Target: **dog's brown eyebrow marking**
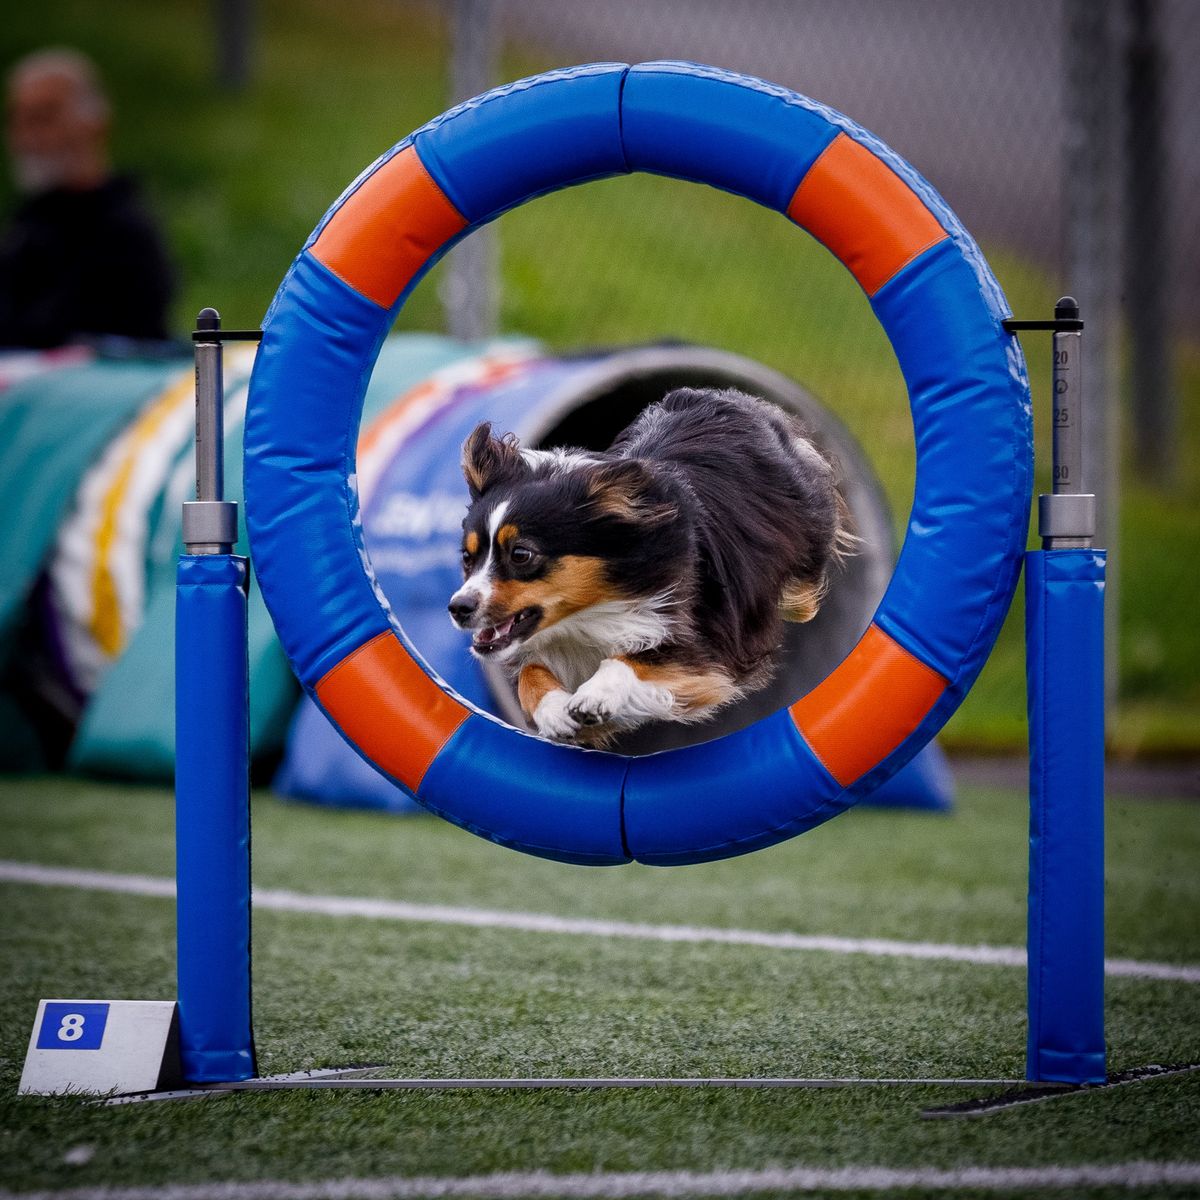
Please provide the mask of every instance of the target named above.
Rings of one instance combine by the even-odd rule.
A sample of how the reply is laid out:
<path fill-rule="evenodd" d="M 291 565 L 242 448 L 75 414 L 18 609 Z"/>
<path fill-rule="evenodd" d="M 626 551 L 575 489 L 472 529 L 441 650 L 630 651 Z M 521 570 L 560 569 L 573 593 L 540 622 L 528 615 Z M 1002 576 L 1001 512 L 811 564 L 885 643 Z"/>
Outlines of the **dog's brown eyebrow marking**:
<path fill-rule="evenodd" d="M 518 535 L 518 527 L 514 524 L 509 523 L 502 526 L 499 530 L 496 536 L 497 543 L 502 547 L 507 547 L 508 544 L 516 539 Z"/>
<path fill-rule="evenodd" d="M 466 535 L 465 544 L 466 550 L 472 555 L 478 554 L 480 537 L 477 532 L 471 531 Z"/>

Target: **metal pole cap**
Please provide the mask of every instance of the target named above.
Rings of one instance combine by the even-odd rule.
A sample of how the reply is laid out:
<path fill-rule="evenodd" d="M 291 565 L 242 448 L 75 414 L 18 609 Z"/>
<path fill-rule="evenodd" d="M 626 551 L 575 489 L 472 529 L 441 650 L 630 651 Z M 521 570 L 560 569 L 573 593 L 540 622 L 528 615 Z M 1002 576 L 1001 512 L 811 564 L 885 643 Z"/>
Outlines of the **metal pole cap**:
<path fill-rule="evenodd" d="M 1092 539 L 1096 534 L 1096 498 L 1094 494 L 1074 493 L 1060 493 L 1051 495 L 1039 494 L 1039 535 L 1045 539 Z"/>
<path fill-rule="evenodd" d="M 210 501 L 185 501 L 183 505 L 183 542 L 188 553 L 213 553 L 212 547 L 222 547 L 217 553 L 228 552 L 238 540 L 237 502 L 225 500 Z"/>

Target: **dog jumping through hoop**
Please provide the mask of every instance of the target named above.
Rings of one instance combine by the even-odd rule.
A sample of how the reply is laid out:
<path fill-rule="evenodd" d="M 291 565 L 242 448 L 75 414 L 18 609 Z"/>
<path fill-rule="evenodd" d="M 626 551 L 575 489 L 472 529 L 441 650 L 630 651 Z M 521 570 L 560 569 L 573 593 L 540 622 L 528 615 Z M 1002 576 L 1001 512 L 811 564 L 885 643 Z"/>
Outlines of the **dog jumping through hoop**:
<path fill-rule="evenodd" d="M 651 720 L 698 722 L 771 680 L 785 621 L 804 622 L 817 614 L 832 569 L 854 544 L 831 464 L 790 415 L 741 391 L 680 388 L 644 410 L 607 451 L 522 448 L 514 436 L 496 437 L 489 423 L 480 424 L 464 443 L 462 464 L 470 495 L 462 542 L 464 583 L 448 602 L 453 623 L 472 634 L 471 653 L 500 664 L 516 679 L 519 702 L 540 736 L 596 748 Z"/>

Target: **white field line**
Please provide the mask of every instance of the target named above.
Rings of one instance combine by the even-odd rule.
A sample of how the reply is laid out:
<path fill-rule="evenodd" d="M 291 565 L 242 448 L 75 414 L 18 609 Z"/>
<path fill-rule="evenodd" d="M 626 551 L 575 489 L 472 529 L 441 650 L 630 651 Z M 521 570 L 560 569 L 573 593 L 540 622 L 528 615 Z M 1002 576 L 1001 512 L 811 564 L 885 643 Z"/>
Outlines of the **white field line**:
<path fill-rule="evenodd" d="M 752 1170 L 632 1172 L 558 1175 L 543 1171 L 501 1173 L 463 1177 L 420 1177 L 346 1178 L 312 1182 L 256 1181 L 134 1187 L 81 1187 L 50 1191 L 0 1192 L 0 1200 L 419 1200 L 434 1200 L 441 1197 L 484 1197 L 488 1198 L 549 1197 L 592 1198 L 726 1196 L 785 1191 L 795 1192 L 900 1191 L 942 1192 L 981 1191 L 1010 1193 L 1083 1187 L 1160 1188 L 1200 1184 L 1200 1162 L 1133 1162 L 1105 1165 L 1030 1167 L 966 1167 L 943 1170 L 859 1166 L 839 1168 L 781 1167 Z"/>
<path fill-rule="evenodd" d="M 1026 966 L 1026 951 L 1019 947 L 914 942 L 872 938 L 856 938 L 696 926 L 652 924 L 406 902 L 363 897 L 309 895 L 289 890 L 254 888 L 252 901 L 257 909 L 345 917 L 507 929 L 528 932 L 686 943 L 723 944 L 796 951 L 810 951 L 1020 967 Z M 162 898 L 174 898 L 173 879 L 0 860 L 0 882 L 66 887 Z M 1107 975 L 1200 983 L 1200 966 L 1108 958 L 1106 966 Z"/>

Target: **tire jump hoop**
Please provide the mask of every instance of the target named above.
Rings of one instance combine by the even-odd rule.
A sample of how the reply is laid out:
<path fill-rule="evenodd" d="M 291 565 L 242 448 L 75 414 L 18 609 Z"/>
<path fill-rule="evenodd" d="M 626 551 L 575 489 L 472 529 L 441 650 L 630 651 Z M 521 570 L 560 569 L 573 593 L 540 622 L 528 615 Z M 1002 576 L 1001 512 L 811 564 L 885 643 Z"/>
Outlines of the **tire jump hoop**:
<path fill-rule="evenodd" d="M 1103 1082 L 1103 551 L 1092 550 L 1094 497 L 1079 493 L 1079 312 L 1059 309 L 1053 322 L 1015 322 L 981 252 L 939 195 L 895 153 L 843 115 L 777 85 L 697 64 L 661 63 L 597 64 L 546 73 L 487 93 L 450 110 L 393 147 L 353 182 L 324 217 L 289 270 L 265 318 L 245 422 L 245 512 L 256 574 L 285 650 L 300 681 L 356 750 L 433 812 L 482 837 L 526 853 L 584 865 L 696 863 L 755 851 L 806 831 L 851 806 L 915 755 L 960 704 L 991 652 L 1025 559 L 1031 801 L 1027 1079 L 1064 1084 Z M 509 209 L 555 189 L 637 170 L 705 183 L 774 209 L 821 241 L 854 275 L 890 339 L 908 388 L 917 448 L 916 486 L 906 537 L 890 584 L 862 640 L 826 679 L 789 707 L 723 739 L 635 759 L 552 744 L 509 727 L 457 696 L 426 666 L 395 623 L 372 575 L 358 522 L 354 459 L 362 397 L 382 341 L 415 284 L 453 243 Z M 178 580 L 176 663 L 179 1028 L 183 1079 L 220 1089 L 292 1086 L 829 1086 L 878 1080 L 257 1080 L 250 1013 L 249 842 L 245 629 L 246 560 L 233 554 L 237 515 L 223 499 L 213 449 L 220 446 L 220 343 L 232 334 L 206 309 L 197 333 L 198 500 L 187 504 Z M 1025 553 L 1032 472 L 1032 403 L 1017 328 L 1050 329 L 1055 341 L 1055 495 L 1039 498 L 1043 549 Z"/>
<path fill-rule="evenodd" d="M 327 214 L 286 276 L 266 320 L 247 411 L 245 485 L 248 533 L 263 595 L 299 680 L 359 753 L 436 814 L 507 847 L 576 864 L 695 863 L 750 852 L 806 831 L 851 805 L 905 764 L 949 718 L 982 667 L 1006 613 L 1025 546 L 1031 470 L 1031 407 L 1022 356 L 1001 321 L 1010 314 L 980 252 L 933 189 L 879 141 L 831 110 L 761 81 L 687 63 L 602 64 L 552 72 L 502 88 L 457 107 L 398 144 L 357 179 Z M 352 453 L 364 389 L 381 342 L 414 285 L 454 242 L 505 211 L 549 191 L 634 170 L 665 174 L 737 193 L 784 214 L 828 246 L 863 286 L 897 353 L 909 389 L 917 443 L 917 484 L 909 530 L 891 585 L 861 642 L 825 681 L 786 710 L 715 742 L 636 759 L 553 745 L 506 726 L 448 691 L 408 644 L 375 587 L 358 527 Z"/>

